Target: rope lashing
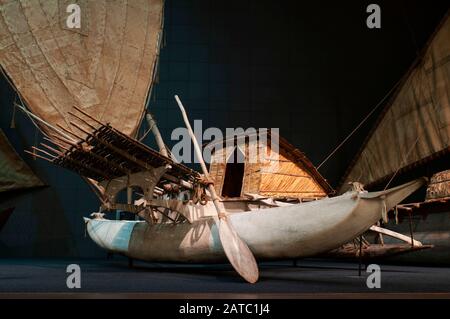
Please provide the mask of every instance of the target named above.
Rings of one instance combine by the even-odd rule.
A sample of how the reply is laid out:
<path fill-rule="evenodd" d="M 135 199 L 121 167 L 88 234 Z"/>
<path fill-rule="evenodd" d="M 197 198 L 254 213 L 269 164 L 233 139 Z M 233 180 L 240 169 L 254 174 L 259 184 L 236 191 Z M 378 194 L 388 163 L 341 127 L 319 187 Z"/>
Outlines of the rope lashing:
<path fill-rule="evenodd" d="M 222 212 L 218 214 L 219 219 L 222 219 L 227 217 L 227 213 Z"/>
<path fill-rule="evenodd" d="M 194 187 L 193 192 L 192 200 L 194 204 L 200 203 L 202 205 L 206 205 L 208 200 L 207 199 L 206 192 L 203 181 L 198 181 L 200 182 L 195 183 Z"/>

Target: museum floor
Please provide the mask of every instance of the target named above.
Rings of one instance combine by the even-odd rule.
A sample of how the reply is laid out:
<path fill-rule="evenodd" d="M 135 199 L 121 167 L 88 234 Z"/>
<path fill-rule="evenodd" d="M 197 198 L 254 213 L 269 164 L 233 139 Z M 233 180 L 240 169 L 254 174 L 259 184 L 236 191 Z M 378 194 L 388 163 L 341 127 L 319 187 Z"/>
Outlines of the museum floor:
<path fill-rule="evenodd" d="M 325 261 L 316 259 L 301 260 L 295 268 L 290 262 L 264 263 L 260 265 L 260 281 L 253 285 L 244 282 L 226 265 L 189 265 L 134 262 L 134 266 L 130 270 L 126 259 L 117 256 L 109 260 L 10 259 L 0 259 L 0 298 L 19 293 L 38 293 L 43 296 L 47 293 L 67 293 L 69 297 L 75 293 L 89 297 L 101 293 L 112 295 L 119 293 L 135 298 L 158 297 L 237 297 L 241 298 L 250 297 L 328 297 L 333 295 L 338 297 L 358 295 L 376 296 L 372 293 L 381 293 L 388 296 L 402 296 L 406 293 L 411 296 L 450 297 L 450 268 L 389 265 L 381 265 L 381 289 L 368 289 L 366 283 L 368 273 L 363 271 L 361 277 L 358 276 L 358 263 Z M 81 269 L 81 289 L 68 289 L 66 285 L 66 266 L 72 263 L 79 264 Z"/>

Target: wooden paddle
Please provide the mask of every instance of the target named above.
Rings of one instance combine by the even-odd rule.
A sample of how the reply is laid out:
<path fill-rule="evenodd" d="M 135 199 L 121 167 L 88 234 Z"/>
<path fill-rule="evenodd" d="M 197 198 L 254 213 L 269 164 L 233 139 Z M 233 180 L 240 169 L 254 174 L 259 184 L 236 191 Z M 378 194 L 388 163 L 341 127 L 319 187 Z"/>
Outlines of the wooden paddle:
<path fill-rule="evenodd" d="M 258 279 L 259 275 L 258 267 L 255 258 L 245 242 L 241 239 L 228 220 L 225 210 L 217 195 L 213 184 L 209 183 L 208 188 L 217 212 L 219 233 L 220 240 L 226 255 L 231 264 L 238 273 L 247 281 L 254 284 Z M 195 151 L 201 166 L 204 175 L 210 182 L 210 177 L 207 169 L 197 140 L 195 136 L 184 108 L 178 96 L 175 94 L 175 99 L 180 109 L 186 126 L 193 143 Z"/>

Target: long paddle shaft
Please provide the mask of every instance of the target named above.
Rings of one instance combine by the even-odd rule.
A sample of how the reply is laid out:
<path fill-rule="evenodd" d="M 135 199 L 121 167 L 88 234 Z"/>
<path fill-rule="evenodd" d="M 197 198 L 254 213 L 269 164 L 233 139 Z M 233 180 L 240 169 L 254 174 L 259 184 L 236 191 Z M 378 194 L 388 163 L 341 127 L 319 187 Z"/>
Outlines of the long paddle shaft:
<path fill-rule="evenodd" d="M 224 208 L 217 195 L 214 187 L 212 183 L 207 169 L 197 140 L 195 136 L 184 108 L 178 96 L 175 94 L 175 99 L 180 109 L 186 126 L 193 143 L 195 151 L 203 172 L 209 183 L 208 185 L 208 189 L 210 193 L 220 221 L 219 225 L 219 236 L 226 255 L 235 270 L 246 280 L 251 283 L 255 283 L 259 276 L 258 266 L 252 253 L 246 244 L 239 236 L 230 223 L 228 222 Z"/>
<path fill-rule="evenodd" d="M 176 94 L 175 97 L 181 111 L 182 115 L 190 136 L 193 143 L 196 155 L 199 160 L 203 173 L 209 182 L 210 180 L 210 176 L 205 163 L 203 159 L 202 153 L 197 140 L 191 126 L 185 110 L 178 96 Z M 208 183 L 208 189 L 211 195 L 213 202 L 218 213 L 218 218 L 224 218 L 225 214 L 224 208 L 218 197 L 214 187 L 212 183 Z"/>

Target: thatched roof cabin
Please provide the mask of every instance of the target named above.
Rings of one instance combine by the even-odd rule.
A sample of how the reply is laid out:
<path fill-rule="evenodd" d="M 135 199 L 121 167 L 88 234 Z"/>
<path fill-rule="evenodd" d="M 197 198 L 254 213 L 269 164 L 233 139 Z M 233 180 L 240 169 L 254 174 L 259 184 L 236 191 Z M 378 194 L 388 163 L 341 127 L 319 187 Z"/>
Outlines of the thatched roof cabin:
<path fill-rule="evenodd" d="M 334 192 L 332 188 L 303 153 L 279 135 L 267 130 L 260 130 L 257 134 L 235 135 L 207 145 L 211 150 L 211 158 L 209 170 L 218 194 L 225 198 L 231 198 L 242 197 L 246 194 L 256 194 L 278 198 L 315 199 L 325 197 Z M 259 136 L 266 133 L 267 138 L 264 142 Z M 277 145 L 272 145 L 273 141 L 278 141 Z"/>

